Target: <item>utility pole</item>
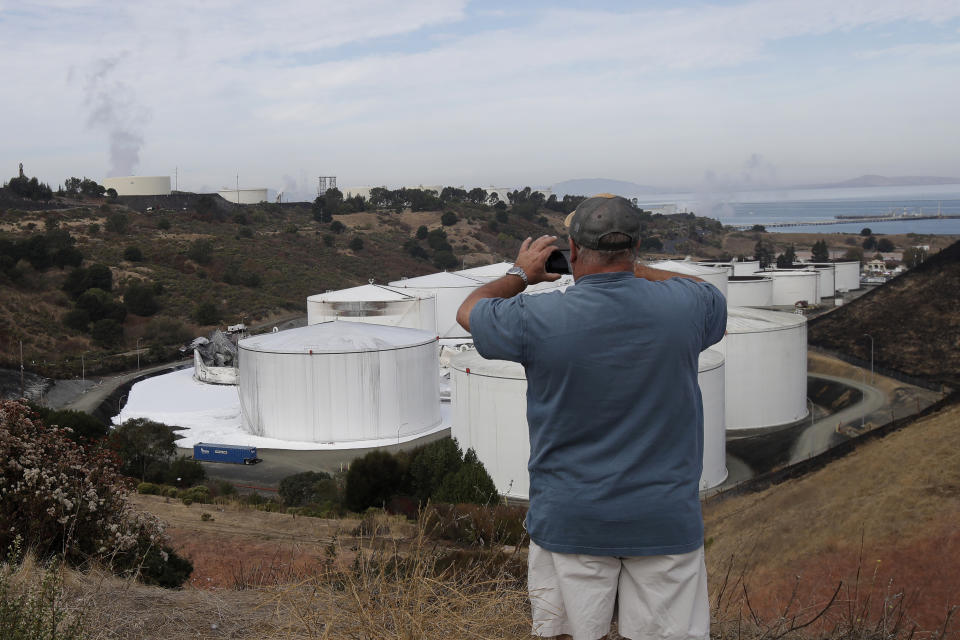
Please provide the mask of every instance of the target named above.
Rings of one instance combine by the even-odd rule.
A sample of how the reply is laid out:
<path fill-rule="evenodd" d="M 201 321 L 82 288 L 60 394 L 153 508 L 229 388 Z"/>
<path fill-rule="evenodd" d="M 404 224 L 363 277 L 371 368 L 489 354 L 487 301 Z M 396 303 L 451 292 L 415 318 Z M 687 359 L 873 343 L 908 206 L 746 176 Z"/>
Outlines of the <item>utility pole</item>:
<path fill-rule="evenodd" d="M 140 368 L 140 346 L 141 338 L 137 338 L 136 344 L 137 358 L 137 370 L 139 374 Z"/>
<path fill-rule="evenodd" d="M 22 338 L 19 342 L 20 352 L 20 398 L 25 397 L 25 387 L 24 372 L 23 351 Z"/>

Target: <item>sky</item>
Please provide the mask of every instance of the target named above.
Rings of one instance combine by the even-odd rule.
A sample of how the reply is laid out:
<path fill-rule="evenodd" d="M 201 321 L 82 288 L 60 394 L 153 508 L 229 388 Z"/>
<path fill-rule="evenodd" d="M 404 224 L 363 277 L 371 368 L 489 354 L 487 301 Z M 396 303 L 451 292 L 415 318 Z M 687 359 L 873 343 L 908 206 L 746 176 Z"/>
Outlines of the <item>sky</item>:
<path fill-rule="evenodd" d="M 785 0 L 694 2 L 379 0 L 279 2 L 226 1 L 104 2 L 80 0 L 0 1 L 0 83 L 0 177 L 15 176 L 17 165 L 55 186 L 70 176 L 171 175 L 182 190 L 205 191 L 233 185 L 263 187 L 308 197 L 320 175 L 336 175 L 339 185 L 547 186 L 567 179 L 603 177 L 668 188 L 693 188 L 713 184 L 752 188 L 842 180 L 863 174 L 960 176 L 960 2 L 953 0 Z"/>

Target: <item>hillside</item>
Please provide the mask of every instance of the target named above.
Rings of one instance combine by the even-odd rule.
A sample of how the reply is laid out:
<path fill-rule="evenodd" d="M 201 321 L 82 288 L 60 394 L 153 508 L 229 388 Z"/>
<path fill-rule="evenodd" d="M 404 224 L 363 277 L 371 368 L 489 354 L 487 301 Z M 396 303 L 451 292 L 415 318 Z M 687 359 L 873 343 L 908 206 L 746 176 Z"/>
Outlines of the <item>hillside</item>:
<path fill-rule="evenodd" d="M 874 338 L 874 363 L 928 380 L 943 382 L 956 387 L 960 382 L 960 241 L 929 257 L 925 262 L 839 309 L 811 321 L 809 327 L 809 343 L 853 355 L 865 361 L 870 360 L 870 341 L 867 334 Z"/>
<path fill-rule="evenodd" d="M 21 339 L 28 368 L 54 377 L 80 376 L 82 354 L 87 373 L 135 367 L 137 346 L 142 347 L 141 364 L 171 357 L 178 345 L 217 326 L 242 322 L 252 326 L 267 326 L 305 313 L 305 298 L 315 293 L 362 284 L 370 280 L 383 283 L 403 277 L 512 259 L 524 237 L 562 232 L 562 220 L 578 199 L 515 201 L 512 206 L 470 202 L 465 192 L 443 199 L 414 190 L 429 206 L 374 208 L 367 201 L 343 203 L 360 211 L 336 213 L 331 221 L 317 222 L 310 202 L 235 206 L 211 195 L 178 193 L 168 196 L 106 198 L 57 196 L 41 210 L 28 210 L 31 201 L 6 196 L 0 191 L 0 321 L 11 329 L 0 334 L 0 367 L 18 367 Z M 649 249 L 705 253 L 718 250 L 723 231 L 718 221 L 690 216 L 644 215 L 648 235 L 657 238 Z M 96 287 L 95 297 L 83 292 Z M 90 269 L 101 269 L 96 279 Z"/>
<path fill-rule="evenodd" d="M 715 586 L 733 563 L 732 580 L 745 573 L 753 606 L 769 614 L 785 605 L 796 586 L 800 604 L 826 603 L 841 579 L 847 587 L 840 596 L 843 603 L 853 598 L 858 568 L 860 572 L 859 601 L 872 597 L 869 609 L 876 615 L 885 604 L 897 606 L 896 592 L 905 592 L 910 616 L 926 631 L 938 626 L 951 605 L 960 605 L 960 429 L 960 405 L 955 403 L 880 440 L 868 442 L 849 455 L 812 474 L 752 494 L 709 500 L 705 507 L 708 568 Z"/>

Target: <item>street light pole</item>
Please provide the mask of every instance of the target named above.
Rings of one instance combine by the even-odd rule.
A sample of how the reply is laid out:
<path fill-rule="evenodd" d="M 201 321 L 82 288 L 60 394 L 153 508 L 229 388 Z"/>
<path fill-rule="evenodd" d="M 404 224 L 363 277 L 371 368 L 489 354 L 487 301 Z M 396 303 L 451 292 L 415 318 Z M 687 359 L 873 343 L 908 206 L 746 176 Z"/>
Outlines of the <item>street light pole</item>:
<path fill-rule="evenodd" d="M 874 338 L 869 334 L 864 333 L 864 337 L 868 337 L 870 340 L 870 360 L 871 380 L 871 384 L 874 384 L 875 381 L 874 376 Z"/>
<path fill-rule="evenodd" d="M 137 358 L 137 370 L 139 374 L 140 368 L 140 346 L 141 338 L 137 338 L 136 344 Z"/>

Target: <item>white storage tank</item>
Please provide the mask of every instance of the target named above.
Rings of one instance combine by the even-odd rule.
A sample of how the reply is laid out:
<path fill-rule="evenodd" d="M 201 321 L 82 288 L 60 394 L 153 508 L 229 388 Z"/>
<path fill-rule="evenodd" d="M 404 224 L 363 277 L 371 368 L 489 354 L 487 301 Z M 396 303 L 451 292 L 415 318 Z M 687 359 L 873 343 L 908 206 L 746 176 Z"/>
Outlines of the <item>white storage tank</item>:
<path fill-rule="evenodd" d="M 438 349 L 436 335 L 412 329 L 355 322 L 333 321 L 244 339 L 239 342 L 239 392 L 244 429 L 255 435 L 294 441 L 328 443 L 350 442 L 362 447 L 364 441 L 399 440 L 430 431 L 441 423 L 437 368 Z"/>
<path fill-rule="evenodd" d="M 162 195 L 171 195 L 171 182 L 169 176 L 123 176 L 121 177 L 109 177 L 104 179 L 102 185 L 106 189 L 114 189 L 119 196 Z"/>
<path fill-rule="evenodd" d="M 702 262 L 700 263 L 709 266 L 722 266 L 730 268 L 732 276 L 736 277 L 753 275 L 761 269 L 759 260 L 743 261 L 733 260 L 728 262 Z"/>
<path fill-rule="evenodd" d="M 524 369 L 520 364 L 506 361 L 484 359 L 474 350 L 467 350 L 451 358 L 451 375 L 453 418 L 451 434 L 463 449 L 473 448 L 491 476 L 499 492 L 507 497 L 529 499 L 529 477 L 527 469 L 530 454 L 528 426 L 526 419 L 526 396 L 527 386 Z M 703 471 L 700 481 L 700 490 L 719 486 L 726 478 L 724 363 L 723 355 L 713 349 L 700 353 L 698 381 L 700 385 L 704 412 L 704 438 Z"/>
<path fill-rule="evenodd" d="M 843 261 L 833 263 L 835 270 L 835 286 L 838 291 L 850 291 L 860 289 L 860 268 L 861 266 L 859 261 Z"/>
<path fill-rule="evenodd" d="M 807 356 L 807 324 L 804 315 L 759 309 L 731 308 L 728 312 L 727 333 L 721 347 L 726 357 L 725 410 L 727 431 L 735 436 L 789 425 L 808 416 L 806 396 Z"/>
<path fill-rule="evenodd" d="M 313 295 L 307 298 L 308 325 L 340 319 L 344 320 L 418 329 L 436 335 L 436 300 L 432 295 L 409 290 L 397 289 L 372 283 L 365 285 Z"/>
<path fill-rule="evenodd" d="M 646 266 L 653 268 L 689 275 L 694 275 L 711 284 L 718 288 L 725 297 L 727 296 L 727 283 L 728 279 L 727 270 L 722 267 L 711 267 L 698 264 L 698 263 L 686 260 L 682 261 L 667 260 L 649 263 Z"/>
<path fill-rule="evenodd" d="M 819 271 L 820 275 L 819 286 L 819 294 L 820 298 L 831 298 L 835 296 L 836 292 L 836 277 L 835 265 L 832 263 L 808 263 Z"/>
<path fill-rule="evenodd" d="M 773 305 L 773 282 L 771 278 L 760 275 L 752 275 L 748 276 L 734 276 L 728 279 L 727 307 L 768 307 Z"/>
<path fill-rule="evenodd" d="M 457 339 L 470 340 L 470 335 L 456 322 L 456 314 L 460 306 L 470 293 L 484 284 L 484 281 L 455 273 L 442 272 L 433 274 L 390 282 L 391 287 L 419 295 L 431 295 L 435 298 L 436 332 L 441 339 Z"/>
<path fill-rule="evenodd" d="M 804 301 L 810 304 L 819 304 L 820 275 L 816 269 L 791 270 L 770 269 L 758 272 L 758 274 L 773 279 L 773 306 L 793 306 L 799 301 Z"/>
<path fill-rule="evenodd" d="M 504 276 L 514 263 L 508 262 L 495 263 L 495 264 L 479 266 L 461 270 L 454 273 L 469 277 L 474 279 L 481 280 L 485 283 L 498 279 Z M 527 287 L 523 293 L 536 293 L 556 289 L 573 284 L 573 276 L 565 273 L 561 278 L 555 281 L 538 283 Z"/>
<path fill-rule="evenodd" d="M 225 188 L 217 192 L 219 196 L 234 204 L 256 204 L 267 201 L 267 188 L 235 189 Z"/>

